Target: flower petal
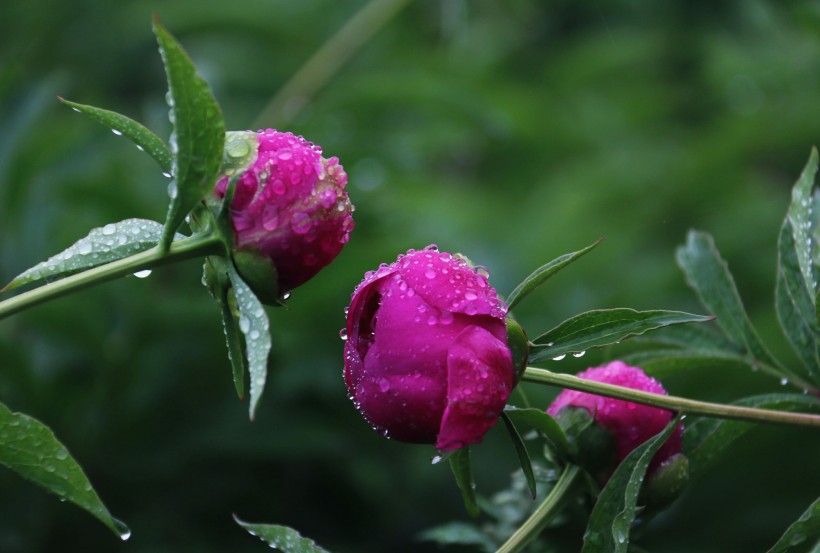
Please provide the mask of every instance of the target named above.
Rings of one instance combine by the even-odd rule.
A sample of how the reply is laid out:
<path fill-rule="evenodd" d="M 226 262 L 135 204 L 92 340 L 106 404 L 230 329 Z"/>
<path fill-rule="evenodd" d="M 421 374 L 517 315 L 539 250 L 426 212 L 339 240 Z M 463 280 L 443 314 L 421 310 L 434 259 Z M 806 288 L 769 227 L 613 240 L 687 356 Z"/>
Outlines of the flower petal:
<path fill-rule="evenodd" d="M 481 442 L 485 433 L 495 424 L 514 386 L 515 376 L 510 352 L 506 344 L 481 327 L 471 326 L 464 329 L 449 347 L 447 358 L 448 381 L 447 402 L 436 444 L 437 449 L 444 451 L 457 449 L 470 444 Z"/>

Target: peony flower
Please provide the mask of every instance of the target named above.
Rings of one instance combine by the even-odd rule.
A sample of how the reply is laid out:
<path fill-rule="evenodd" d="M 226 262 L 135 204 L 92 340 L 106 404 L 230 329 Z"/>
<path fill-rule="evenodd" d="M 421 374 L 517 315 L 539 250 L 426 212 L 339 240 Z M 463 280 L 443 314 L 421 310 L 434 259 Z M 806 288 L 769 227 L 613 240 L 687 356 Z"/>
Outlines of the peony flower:
<path fill-rule="evenodd" d="M 257 132 L 227 133 L 225 175 L 217 182 L 215 193 L 219 198 L 224 197 L 231 176 L 242 171 L 235 186 L 231 209 L 231 220 L 237 250 L 257 253 L 271 260 L 276 269 L 279 291 L 289 290 L 307 281 L 334 259 L 348 240 L 354 225 L 351 213 L 354 209 L 345 190 L 347 176 L 337 157 L 323 158 L 321 148 L 292 133 L 270 129 Z"/>
<path fill-rule="evenodd" d="M 552 416 L 557 418 L 566 407 L 583 408 L 591 415 L 598 426 L 609 431 L 614 439 L 616 465 L 620 463 L 630 452 L 664 429 L 674 415 L 670 411 L 622 400 L 571 390 L 563 390 L 546 411 Z M 626 387 L 647 392 L 666 395 L 666 391 L 658 381 L 648 376 L 639 368 L 629 366 L 620 361 L 613 361 L 607 365 L 588 369 L 578 374 L 579 378 Z M 679 424 L 654 457 L 647 472 L 651 473 L 662 463 L 681 452 L 682 426 Z"/>
<path fill-rule="evenodd" d="M 434 444 L 439 451 L 452 450 L 481 441 L 484 435 L 496 422 L 516 381 L 505 323 L 506 307 L 489 284 L 485 272 L 471 268 L 463 258 L 439 251 L 434 245 L 420 251 L 411 250 L 391 264 L 367 273 L 364 280 L 355 290 L 347 313 L 344 376 L 349 393 L 359 411 L 371 426 L 384 435 L 405 442 Z"/>

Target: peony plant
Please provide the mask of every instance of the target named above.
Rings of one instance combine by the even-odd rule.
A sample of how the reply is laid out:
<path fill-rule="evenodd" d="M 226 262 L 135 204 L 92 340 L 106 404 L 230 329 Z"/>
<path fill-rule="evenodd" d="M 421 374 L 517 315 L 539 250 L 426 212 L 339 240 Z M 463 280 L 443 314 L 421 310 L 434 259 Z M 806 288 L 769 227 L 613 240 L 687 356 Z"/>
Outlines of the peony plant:
<path fill-rule="evenodd" d="M 677 253 L 678 262 L 709 314 L 700 315 L 668 310 L 599 309 L 573 316 L 542 333 L 526 332 L 511 311 L 552 276 L 594 249 L 601 241 L 543 264 L 503 298 L 489 282 L 489 272 L 461 255 L 431 247 L 408 252 L 368 273 L 353 292 L 342 332 L 344 387 L 367 423 L 386 438 L 433 447 L 434 463 L 447 458 L 469 514 L 478 515 L 480 504 L 472 474 L 471 453 L 497 425 L 507 430 L 521 468 L 525 503 L 514 511 L 515 525 L 443 526 L 424 534 L 440 543 L 464 543 L 503 553 L 519 552 L 539 540 L 549 549 L 550 527 L 583 512 L 585 529 L 575 545 L 584 553 L 629 551 L 641 529 L 682 491 L 690 476 L 703 470 L 719 450 L 751 428 L 750 421 L 820 427 L 820 379 L 817 269 L 820 259 L 812 242 L 818 231 L 814 185 L 819 156 L 815 150 L 793 190 L 792 202 L 780 232 L 776 305 L 782 328 L 802 364 L 797 369 L 781 363 L 769 351 L 747 317 L 733 279 L 709 235 L 693 231 Z M 291 289 L 304 284 L 335 259 L 349 239 L 354 226 L 343 166 L 305 138 L 280 130 L 226 132 L 218 104 L 180 45 L 155 17 L 154 28 L 165 67 L 173 132 L 167 144 L 144 126 L 122 115 L 66 100 L 61 101 L 125 136 L 154 159 L 170 182 L 166 221 L 130 219 L 100 226 L 62 252 L 21 273 L 0 292 L 32 287 L 0 302 L 0 320 L 85 287 L 190 258 L 204 258 L 203 280 L 221 312 L 236 391 L 243 398 L 248 376 L 250 418 L 254 417 L 266 380 L 271 339 L 265 306 L 283 306 Z M 128 527 L 110 514 L 75 458 L 44 424 L 0 405 L 0 463 L 93 515 L 124 540 L 132 535 Z M 653 374 L 699 367 L 716 359 L 732 361 L 797 388 L 797 393 L 741 398 L 731 405 L 670 396 Z M 634 336 L 643 336 L 643 347 L 618 360 L 571 375 L 538 367 L 597 348 L 611 348 Z M 285 553 L 326 551 L 285 526 L 249 523 L 234 517 L 238 525 Z M 810 542 L 820 523 L 816 501 L 769 551 L 785 552 Z M 531 404 L 523 387 L 541 385 L 563 388 L 550 406 Z M 499 518 L 509 515 L 509 509 L 489 509 Z M 716 321 L 717 331 L 697 324 Z"/>

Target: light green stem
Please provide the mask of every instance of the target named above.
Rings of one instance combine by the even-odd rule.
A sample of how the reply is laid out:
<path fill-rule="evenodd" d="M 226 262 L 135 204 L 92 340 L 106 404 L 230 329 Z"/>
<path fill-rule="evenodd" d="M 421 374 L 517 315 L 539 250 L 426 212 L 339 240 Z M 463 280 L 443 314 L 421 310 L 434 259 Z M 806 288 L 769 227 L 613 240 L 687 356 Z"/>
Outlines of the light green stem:
<path fill-rule="evenodd" d="M 201 256 L 224 254 L 224 247 L 219 237 L 209 232 L 205 232 L 173 242 L 168 252 L 162 252 L 158 246 L 137 254 L 93 268 L 41 286 L 0 302 L 0 320 L 32 307 L 96 284 L 108 281 L 143 270 L 150 269 L 173 262 Z"/>
<path fill-rule="evenodd" d="M 552 516 L 560 509 L 568 496 L 567 492 L 571 489 L 581 474 L 580 468 L 574 465 L 567 465 L 558 481 L 541 504 L 504 544 L 495 553 L 516 553 L 522 550 L 539 535 Z"/>
<path fill-rule="evenodd" d="M 522 379 L 526 381 L 547 384 L 619 399 L 666 409 L 683 414 L 750 421 L 810 426 L 820 428 L 820 416 L 806 413 L 796 413 L 704 402 L 679 397 L 656 394 L 579 378 L 575 376 L 527 366 Z"/>

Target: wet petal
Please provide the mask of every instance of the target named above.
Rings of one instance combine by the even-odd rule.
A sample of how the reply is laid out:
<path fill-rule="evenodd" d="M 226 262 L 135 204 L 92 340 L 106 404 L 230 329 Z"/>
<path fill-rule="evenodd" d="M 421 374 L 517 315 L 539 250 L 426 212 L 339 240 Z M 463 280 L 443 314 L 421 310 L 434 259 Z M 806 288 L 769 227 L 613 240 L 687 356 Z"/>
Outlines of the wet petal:
<path fill-rule="evenodd" d="M 466 445 L 481 442 L 484 434 L 496 423 L 514 385 L 514 373 L 510 351 L 505 344 L 482 327 L 470 326 L 460 333 L 449 348 L 447 358 L 448 382 L 447 403 L 442 420 L 440 432 L 435 445 L 441 451 L 457 449 Z"/>

